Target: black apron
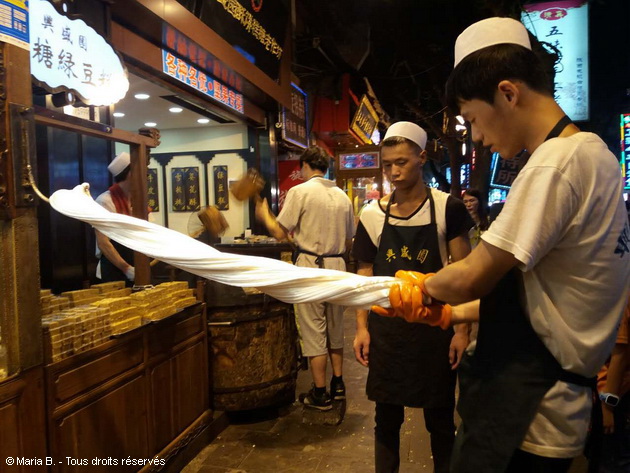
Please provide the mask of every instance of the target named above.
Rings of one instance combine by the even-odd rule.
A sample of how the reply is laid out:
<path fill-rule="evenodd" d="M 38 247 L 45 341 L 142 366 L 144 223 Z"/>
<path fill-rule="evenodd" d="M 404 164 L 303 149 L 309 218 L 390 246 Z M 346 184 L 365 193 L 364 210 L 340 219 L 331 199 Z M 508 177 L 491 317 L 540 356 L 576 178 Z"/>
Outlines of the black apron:
<path fill-rule="evenodd" d="M 452 329 L 445 331 L 437 327 L 407 322 L 400 318 L 389 318 L 370 313 L 368 317 L 368 327 L 370 335 L 369 370 L 366 390 L 369 399 L 376 402 L 414 407 L 452 407 L 454 403 L 455 372 L 449 367 L 449 348 L 453 333 Z M 429 188 L 427 188 L 432 223 L 421 226 L 395 226 L 389 224 L 390 208 L 396 194 L 391 196 L 386 209 L 380 243 L 373 266 L 374 276 L 393 276 L 397 270 L 411 270 L 426 273 L 437 271 L 443 267 L 439 246 L 434 202 Z"/>
<path fill-rule="evenodd" d="M 523 310 L 524 290 L 521 271 L 513 269 L 500 281 L 488 296 L 481 298 L 479 329 L 476 349 L 472 355 L 465 355 L 458 368 L 460 394 L 457 409 L 463 421 L 458 431 L 451 463 L 451 472 L 456 473 L 499 473 L 505 470 L 513 454 L 520 446 L 544 396 L 559 379 L 584 386 L 593 386 L 594 380 L 565 371 L 536 334 Z M 566 116 L 554 128 L 547 139 L 555 137 L 571 122 Z"/>
<path fill-rule="evenodd" d="M 134 282 L 129 281 L 124 273 L 119 269 L 102 254 L 100 258 L 101 272 L 101 282 L 121 281 L 125 281 L 126 285 L 131 286 Z M 117 250 L 120 255 L 129 265 L 134 266 L 134 251 L 113 240 L 110 240 L 115 249 Z"/>

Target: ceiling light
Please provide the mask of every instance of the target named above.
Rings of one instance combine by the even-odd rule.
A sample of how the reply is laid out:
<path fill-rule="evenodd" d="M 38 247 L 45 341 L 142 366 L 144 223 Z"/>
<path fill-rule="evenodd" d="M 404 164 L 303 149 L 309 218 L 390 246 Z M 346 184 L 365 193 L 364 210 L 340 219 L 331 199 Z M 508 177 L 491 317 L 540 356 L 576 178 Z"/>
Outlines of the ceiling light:
<path fill-rule="evenodd" d="M 174 113 L 181 113 L 183 110 L 183 108 L 179 107 L 171 107 L 170 109 L 169 107 L 169 112 Z"/>
<path fill-rule="evenodd" d="M 114 117 L 121 118 L 125 116 L 125 113 L 121 112 L 114 112 L 113 115 Z"/>
<path fill-rule="evenodd" d="M 201 124 L 206 124 L 210 122 L 211 121 L 207 118 L 201 118 L 196 121 Z"/>
<path fill-rule="evenodd" d="M 463 125 L 465 122 L 464 118 L 460 115 L 457 115 L 456 118 L 459 123 Z"/>
<path fill-rule="evenodd" d="M 144 126 L 149 127 L 156 127 L 157 125 L 157 123 L 153 122 L 148 122 L 144 123 Z"/>
<path fill-rule="evenodd" d="M 150 98 L 150 95 L 145 93 L 137 93 L 139 94 L 135 94 L 134 97 L 139 100 L 145 100 Z"/>

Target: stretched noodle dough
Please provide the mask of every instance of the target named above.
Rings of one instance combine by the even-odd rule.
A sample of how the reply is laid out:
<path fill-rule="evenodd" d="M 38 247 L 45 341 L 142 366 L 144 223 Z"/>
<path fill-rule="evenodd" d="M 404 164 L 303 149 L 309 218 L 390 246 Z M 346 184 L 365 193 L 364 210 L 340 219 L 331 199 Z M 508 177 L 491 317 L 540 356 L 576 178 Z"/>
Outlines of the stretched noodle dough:
<path fill-rule="evenodd" d="M 390 286 L 397 280 L 392 277 L 367 277 L 340 271 L 315 268 L 298 267 L 288 263 L 270 258 L 223 253 L 205 244 L 176 231 L 136 218 L 108 211 L 93 200 L 89 193 L 89 184 L 85 183 L 70 190 L 58 190 L 50 198 L 50 204 L 58 212 L 89 224 L 111 239 L 127 247 L 186 271 L 211 280 L 238 287 L 255 287 L 277 299 L 289 303 L 324 301 L 340 305 L 368 308 L 372 305 L 389 306 L 388 294 Z"/>

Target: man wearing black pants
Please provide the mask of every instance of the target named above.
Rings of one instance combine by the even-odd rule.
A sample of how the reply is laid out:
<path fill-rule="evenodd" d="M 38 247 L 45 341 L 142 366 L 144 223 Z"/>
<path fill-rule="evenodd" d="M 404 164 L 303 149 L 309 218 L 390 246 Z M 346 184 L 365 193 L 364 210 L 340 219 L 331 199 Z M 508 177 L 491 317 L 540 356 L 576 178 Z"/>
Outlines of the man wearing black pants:
<path fill-rule="evenodd" d="M 455 431 L 453 416 L 454 408 L 455 370 L 468 342 L 468 326 L 462 325 L 455 331 L 408 323 L 400 319 L 386 319 L 361 310 L 357 312 L 357 330 L 354 344 L 355 356 L 360 363 L 369 368 L 367 387 L 368 398 L 376 403 L 375 460 L 377 472 L 397 472 L 399 467 L 400 429 L 404 419 L 404 407 L 423 407 L 426 428 L 431 435 L 431 445 L 436 473 L 448 472 Z M 363 275 L 393 276 L 398 269 L 435 272 L 447 264 L 450 259 L 457 261 L 471 252 L 467 233 L 472 224 L 463 202 L 424 184 L 422 168 L 426 160 L 426 132 L 413 122 L 397 122 L 390 127 L 381 146 L 381 156 L 384 172 L 395 188 L 395 192 L 364 208 L 354 241 L 353 254 L 359 265 L 358 273 Z"/>

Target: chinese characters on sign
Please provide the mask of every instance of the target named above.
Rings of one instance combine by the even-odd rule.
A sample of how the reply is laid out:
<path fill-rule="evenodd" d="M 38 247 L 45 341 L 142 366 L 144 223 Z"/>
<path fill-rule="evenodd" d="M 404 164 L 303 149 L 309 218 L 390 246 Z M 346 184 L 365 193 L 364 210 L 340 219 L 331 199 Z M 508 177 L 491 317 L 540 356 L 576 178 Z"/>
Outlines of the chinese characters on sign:
<path fill-rule="evenodd" d="M 307 94 L 294 84 L 291 84 L 291 109 L 283 108 L 283 118 L 282 135 L 283 139 L 303 148 L 308 148 L 307 106 Z"/>
<path fill-rule="evenodd" d="M 186 167 L 182 168 L 171 168 L 172 186 L 172 211 L 176 212 L 191 211 L 196 211 L 200 209 L 199 173 L 199 167 Z"/>
<path fill-rule="evenodd" d="M 304 182 L 301 173 L 299 160 L 286 160 L 278 161 L 279 198 L 278 203 L 280 211 L 284 204 L 288 191 L 293 187 Z"/>
<path fill-rule="evenodd" d="M 44 0 L 31 0 L 29 24 L 31 74 L 52 91 L 61 87 L 74 91 L 86 104 L 98 106 L 115 104 L 125 96 L 129 88 L 129 83 L 126 69 L 115 51 L 98 33 L 81 20 L 74 20 L 59 14 L 51 4 Z"/>
<path fill-rule="evenodd" d="M 211 98 L 241 113 L 244 113 L 243 95 L 234 91 L 222 83 L 191 65 L 182 59 L 165 50 L 162 50 L 163 64 L 163 72 L 174 78 L 199 91 Z"/>
<path fill-rule="evenodd" d="M 555 66 L 555 87 L 554 98 L 572 120 L 577 121 L 589 119 L 589 76 L 588 53 L 588 5 L 587 0 L 561 0 L 557 1 L 524 5 L 525 11 L 522 17 L 522 22 L 540 41 L 548 43 L 557 48 L 561 55 L 559 62 Z"/>
<path fill-rule="evenodd" d="M 504 159 L 497 153 L 493 153 L 491 168 L 491 179 L 490 186 L 502 189 L 510 189 L 511 185 L 521 169 L 521 162 L 519 158 L 508 159 L 510 160 Z"/>
<path fill-rule="evenodd" d="M 620 146 L 621 150 L 621 166 L 624 183 L 624 187 L 626 190 L 630 190 L 630 114 L 621 114 L 620 126 L 621 140 Z"/>
<path fill-rule="evenodd" d="M 158 180 L 157 169 L 149 168 L 147 178 L 147 187 L 148 205 L 151 212 L 159 212 L 159 197 Z"/>
<path fill-rule="evenodd" d="M 237 74 L 229 68 L 221 61 L 216 58 L 202 47 L 182 33 L 164 22 L 163 27 L 163 41 L 165 46 L 175 52 L 180 56 L 199 66 L 203 70 L 208 72 L 228 86 L 240 92 L 243 90 L 243 80 L 241 76 Z"/>
<path fill-rule="evenodd" d="M 0 0 L 0 41 L 15 45 L 23 49 L 29 49 L 28 22 L 28 0 L 23 1 L 17 0 Z"/>
<path fill-rule="evenodd" d="M 227 165 L 221 165 L 217 166 L 213 166 L 214 190 L 215 204 L 219 210 L 229 210 L 228 177 L 227 179 L 228 169 Z"/>
<path fill-rule="evenodd" d="M 367 96 L 365 94 L 361 100 L 358 108 L 352 120 L 350 129 L 364 144 L 372 144 L 371 137 L 378 124 L 378 116 Z"/>
<path fill-rule="evenodd" d="M 251 35 L 268 51 L 279 60 L 282 56 L 283 51 L 276 39 L 269 34 L 256 18 L 236 0 L 217 0 L 230 15 L 241 24 L 245 31 Z"/>

